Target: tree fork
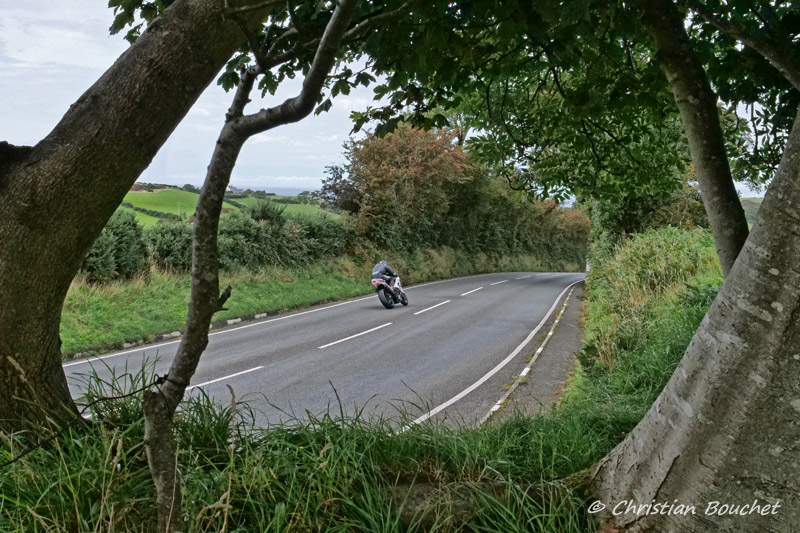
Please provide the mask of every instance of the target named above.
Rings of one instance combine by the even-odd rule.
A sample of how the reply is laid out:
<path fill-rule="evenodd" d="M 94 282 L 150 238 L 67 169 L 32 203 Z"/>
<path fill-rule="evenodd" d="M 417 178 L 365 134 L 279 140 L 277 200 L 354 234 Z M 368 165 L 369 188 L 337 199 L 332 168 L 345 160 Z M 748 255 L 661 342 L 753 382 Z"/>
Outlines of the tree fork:
<path fill-rule="evenodd" d="M 727 277 L 749 233 L 746 217 L 734 185 L 724 144 L 717 106 L 717 99 L 711 88 L 706 74 L 690 42 L 684 26 L 684 20 L 672 0 L 638 0 L 643 10 L 643 22 L 654 40 L 657 48 L 656 57 L 671 87 L 684 126 L 702 197 L 712 231 L 723 274 Z"/>

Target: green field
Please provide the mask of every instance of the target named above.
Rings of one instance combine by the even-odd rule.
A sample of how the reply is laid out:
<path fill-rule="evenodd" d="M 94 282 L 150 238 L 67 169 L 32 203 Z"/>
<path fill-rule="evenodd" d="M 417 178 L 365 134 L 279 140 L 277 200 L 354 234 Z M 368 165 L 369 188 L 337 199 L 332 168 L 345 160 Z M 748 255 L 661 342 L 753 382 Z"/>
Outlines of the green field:
<path fill-rule="evenodd" d="M 151 192 L 130 192 L 125 196 L 124 201 L 129 202 L 135 206 L 156 211 L 183 216 L 190 216 L 194 213 L 199 195 L 194 193 L 177 189 L 164 189 Z M 227 202 L 223 204 L 223 209 L 237 209 Z M 144 214 L 137 212 L 137 217 Z"/>
<path fill-rule="evenodd" d="M 193 215 L 199 195 L 195 193 L 172 188 L 158 190 L 151 192 L 130 192 L 125 196 L 124 201 L 140 208 L 187 217 Z M 311 216 L 327 216 L 338 218 L 337 214 L 325 211 L 316 206 L 304 204 L 286 204 L 274 202 L 277 206 L 285 208 L 284 213 L 288 218 Z M 135 211 L 137 220 L 143 227 L 151 227 L 161 219 L 141 212 Z M 235 198 L 234 202 L 248 206 L 256 204 L 261 199 L 253 197 Z M 223 205 L 223 210 L 233 210 L 238 208 L 226 201 Z M 287 198 L 296 198 L 289 196 L 271 196 L 266 199 L 272 201 Z"/>
<path fill-rule="evenodd" d="M 138 212 L 134 210 L 124 206 L 120 206 L 117 210 L 125 210 L 133 212 L 135 216 L 138 223 L 144 228 L 148 228 L 153 226 L 158 223 L 161 219 L 144 213 Z"/>
<path fill-rule="evenodd" d="M 276 205 L 284 209 L 284 214 L 289 217 L 300 216 L 320 216 L 324 215 L 338 219 L 340 215 L 326 211 L 313 205 L 303 204 L 285 204 L 275 201 L 285 198 L 297 198 L 289 196 L 270 196 L 265 199 L 271 201 Z M 262 199 L 251 197 L 245 198 L 236 198 L 235 201 L 244 205 L 250 206 L 255 204 Z"/>

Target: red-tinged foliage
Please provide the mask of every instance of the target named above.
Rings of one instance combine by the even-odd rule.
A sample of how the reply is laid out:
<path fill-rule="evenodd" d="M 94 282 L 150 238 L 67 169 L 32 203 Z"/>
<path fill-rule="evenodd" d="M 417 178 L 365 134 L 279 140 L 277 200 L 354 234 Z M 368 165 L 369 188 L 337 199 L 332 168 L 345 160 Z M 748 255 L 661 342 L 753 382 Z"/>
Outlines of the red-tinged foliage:
<path fill-rule="evenodd" d="M 446 246 L 459 250 L 502 255 L 535 254 L 582 264 L 590 223 L 583 213 L 564 208 L 552 201 L 539 201 L 515 195 L 503 180 L 492 176 L 490 171 L 474 161 L 457 143 L 457 132 L 445 130 L 426 131 L 403 126 L 385 137 L 370 136 L 346 145 L 347 166 L 329 169 L 330 178 L 323 185 L 323 198 L 349 211 L 352 215 L 349 219 L 356 235 L 388 250 L 408 250 Z"/>

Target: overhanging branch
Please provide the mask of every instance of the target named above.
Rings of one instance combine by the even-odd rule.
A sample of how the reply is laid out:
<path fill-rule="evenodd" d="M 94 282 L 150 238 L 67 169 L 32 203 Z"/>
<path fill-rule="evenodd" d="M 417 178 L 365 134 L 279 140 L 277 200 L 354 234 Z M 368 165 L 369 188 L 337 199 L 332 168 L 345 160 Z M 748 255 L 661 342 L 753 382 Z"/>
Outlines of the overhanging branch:
<path fill-rule="evenodd" d="M 723 32 L 738 40 L 761 55 L 771 63 L 781 74 L 786 79 L 793 85 L 796 90 L 800 90 L 800 71 L 794 64 L 789 55 L 784 52 L 779 45 L 774 42 L 756 36 L 737 25 L 715 15 L 704 5 L 696 0 L 688 0 L 688 6 L 697 13 L 707 22 Z"/>

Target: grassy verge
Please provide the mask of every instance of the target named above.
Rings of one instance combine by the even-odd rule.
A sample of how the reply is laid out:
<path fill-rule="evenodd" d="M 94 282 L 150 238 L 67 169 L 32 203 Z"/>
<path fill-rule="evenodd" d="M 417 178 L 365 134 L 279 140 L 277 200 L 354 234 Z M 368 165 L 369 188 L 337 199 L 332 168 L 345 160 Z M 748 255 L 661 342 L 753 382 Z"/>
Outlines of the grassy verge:
<path fill-rule="evenodd" d="M 189 274 L 169 274 L 154 269 L 146 279 L 95 285 L 78 280 L 70 289 L 63 309 L 61 327 L 62 349 L 65 354 L 108 351 L 132 342 L 153 340 L 156 335 L 181 330 L 184 324 L 190 289 Z M 276 313 L 370 293 L 369 274 L 372 263 L 363 260 L 358 263 L 350 258 L 341 258 L 298 269 L 269 268 L 258 272 L 223 272 L 220 286 L 233 285 L 233 295 L 226 304 L 227 311 L 216 314 L 214 320 L 225 320 L 260 313 Z M 405 285 L 438 279 L 503 270 L 519 270 L 578 269 L 578 265 L 563 263 L 545 263 L 535 256 L 519 256 L 511 258 L 490 257 L 480 254 L 473 256 L 448 249 L 421 251 L 411 255 L 386 258 L 400 272 Z"/>
<path fill-rule="evenodd" d="M 575 475 L 597 463 L 639 421 L 670 376 L 722 281 L 708 234 L 667 229 L 644 234 L 625 242 L 610 259 L 594 264 L 586 294 L 587 337 L 580 366 L 559 408 L 535 419 L 519 415 L 481 428 L 450 428 L 430 423 L 397 435 L 394 430 L 403 421 L 370 421 L 330 417 L 264 430 L 253 428 L 247 406 L 215 405 L 205 396 L 187 400 L 175 425 L 180 447 L 179 467 L 184 479 L 185 532 L 299 531 L 397 532 L 505 531 L 575 532 L 593 530 L 581 497 L 571 485 Z M 0 477 L 0 531 L 154 531 L 153 496 L 142 443 L 143 431 L 139 398 L 99 403 L 93 427 L 66 432 L 54 446 L 46 446 L 6 469 Z M 15 455 L 24 444 L 24 434 L 0 440 L 0 463 Z M 114 395 L 119 385 L 99 383 L 90 388 L 89 397 Z M 142 382 L 144 372 L 130 378 L 129 389 Z"/>

